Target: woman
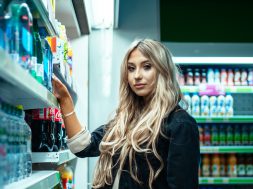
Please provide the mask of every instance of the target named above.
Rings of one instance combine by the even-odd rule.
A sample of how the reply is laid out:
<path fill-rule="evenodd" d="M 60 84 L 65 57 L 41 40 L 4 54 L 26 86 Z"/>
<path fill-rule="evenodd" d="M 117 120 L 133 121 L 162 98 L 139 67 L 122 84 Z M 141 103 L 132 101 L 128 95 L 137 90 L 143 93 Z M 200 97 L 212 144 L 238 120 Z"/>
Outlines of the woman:
<path fill-rule="evenodd" d="M 73 104 L 70 96 L 65 86 L 56 78 L 53 79 L 54 93 L 58 99 L 60 104 L 68 137 L 68 145 L 71 151 L 79 157 L 88 157 L 99 156 L 94 176 L 93 184 L 93 188 L 106 189 L 198 189 L 198 166 L 200 154 L 199 147 L 198 131 L 196 121 L 184 110 L 178 105 L 181 100 L 182 94 L 177 79 L 177 75 L 178 71 L 167 48 L 159 42 L 148 39 L 134 42 L 126 54 L 121 69 L 120 94 L 119 104 L 114 117 L 109 123 L 100 127 L 90 134 L 87 130 L 82 128 L 75 114 Z"/>

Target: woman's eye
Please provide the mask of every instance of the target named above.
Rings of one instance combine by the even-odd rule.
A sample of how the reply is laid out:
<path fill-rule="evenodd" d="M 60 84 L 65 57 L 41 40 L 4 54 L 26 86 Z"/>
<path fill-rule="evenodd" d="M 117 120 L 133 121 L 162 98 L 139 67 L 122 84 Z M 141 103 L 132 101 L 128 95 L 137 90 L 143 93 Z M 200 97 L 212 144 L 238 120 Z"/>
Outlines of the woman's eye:
<path fill-rule="evenodd" d="M 134 67 L 130 66 L 128 66 L 128 71 L 133 72 L 134 71 Z"/>
<path fill-rule="evenodd" d="M 150 64 L 146 64 L 145 66 L 144 64 L 144 69 L 146 70 L 150 70 L 152 66 Z"/>

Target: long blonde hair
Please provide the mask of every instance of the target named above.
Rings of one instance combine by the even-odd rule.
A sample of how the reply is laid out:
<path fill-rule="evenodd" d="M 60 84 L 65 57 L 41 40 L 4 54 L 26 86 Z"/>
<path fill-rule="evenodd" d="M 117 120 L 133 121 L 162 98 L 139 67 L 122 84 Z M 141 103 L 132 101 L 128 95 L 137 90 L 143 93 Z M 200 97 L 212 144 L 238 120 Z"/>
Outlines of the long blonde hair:
<path fill-rule="evenodd" d="M 161 127 L 163 121 L 178 104 L 182 96 L 177 79 L 178 70 L 175 64 L 173 63 L 171 54 L 167 48 L 162 44 L 160 42 L 148 39 L 133 42 L 125 56 L 121 68 L 121 75 L 119 97 L 119 105 L 116 111 L 115 117 L 110 121 L 107 127 L 106 132 L 100 144 L 99 148 L 101 153 L 95 169 L 93 184 L 93 188 L 99 188 L 113 183 L 112 170 L 113 166 L 118 166 L 120 171 L 122 171 L 127 158 L 130 166 L 129 168 L 131 177 L 139 183 L 141 183 L 137 176 L 137 167 L 135 159 L 135 153 L 143 153 L 146 158 L 149 168 L 149 187 L 152 188 L 152 183 L 163 169 L 164 165 L 163 161 L 156 148 L 156 144 L 159 134 L 162 134 Z M 142 97 L 138 97 L 131 89 L 128 83 L 128 71 L 127 67 L 128 59 L 131 53 L 134 49 L 138 49 L 144 56 L 150 60 L 152 64 L 158 72 L 156 87 L 148 103 L 145 103 Z M 147 157 L 151 152 L 160 162 L 160 168 L 155 172 Z M 115 164 L 113 164 L 113 157 L 116 153 L 120 155 Z"/>

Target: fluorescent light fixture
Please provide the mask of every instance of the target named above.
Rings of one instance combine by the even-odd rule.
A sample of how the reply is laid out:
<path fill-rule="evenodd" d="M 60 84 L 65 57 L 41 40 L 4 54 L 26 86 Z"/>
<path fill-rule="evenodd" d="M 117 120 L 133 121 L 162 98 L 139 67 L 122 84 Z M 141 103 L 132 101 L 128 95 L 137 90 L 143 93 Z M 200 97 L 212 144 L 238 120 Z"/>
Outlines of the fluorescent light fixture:
<path fill-rule="evenodd" d="M 91 1 L 92 11 L 92 20 L 91 27 L 94 29 L 100 29 L 111 28 L 113 27 L 114 13 L 114 0 L 93 0 Z"/>
<path fill-rule="evenodd" d="M 201 63 L 212 64 L 248 64 L 253 64 L 253 57 L 173 57 L 173 61 L 176 63 L 181 64 L 197 64 Z"/>

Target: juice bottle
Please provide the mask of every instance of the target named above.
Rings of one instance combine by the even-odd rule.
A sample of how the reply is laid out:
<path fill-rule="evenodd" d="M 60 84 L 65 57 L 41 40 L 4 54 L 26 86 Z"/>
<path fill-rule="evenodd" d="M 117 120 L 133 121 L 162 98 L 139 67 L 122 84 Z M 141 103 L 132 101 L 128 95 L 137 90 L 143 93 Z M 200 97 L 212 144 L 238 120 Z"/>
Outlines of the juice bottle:
<path fill-rule="evenodd" d="M 199 69 L 195 69 L 194 78 L 194 85 L 199 85 L 200 83 L 200 76 Z"/>
<path fill-rule="evenodd" d="M 253 145 L 253 127 L 251 124 L 249 131 L 250 129 L 249 136 L 249 145 Z"/>
<path fill-rule="evenodd" d="M 206 73 L 206 69 L 202 69 L 201 74 L 201 83 L 203 84 L 207 83 L 207 79 L 206 76 L 207 78 Z"/>
<path fill-rule="evenodd" d="M 219 177 L 220 175 L 220 161 L 219 154 L 214 154 L 212 157 L 212 176 L 215 177 Z"/>
<path fill-rule="evenodd" d="M 204 144 L 204 134 L 203 127 L 200 125 L 198 125 L 199 134 L 199 138 L 200 146 L 203 146 Z"/>
<path fill-rule="evenodd" d="M 226 69 L 222 68 L 224 69 L 221 69 L 221 84 L 227 86 L 227 73 Z"/>
<path fill-rule="evenodd" d="M 211 175 L 210 165 L 210 161 L 209 156 L 208 154 L 204 154 L 203 156 L 202 163 L 202 175 L 205 177 L 207 177 Z"/>
<path fill-rule="evenodd" d="M 230 154 L 228 158 L 228 168 L 227 172 L 228 170 L 227 175 L 230 177 L 236 177 L 237 175 L 237 159 L 235 155 L 236 154 Z"/>

